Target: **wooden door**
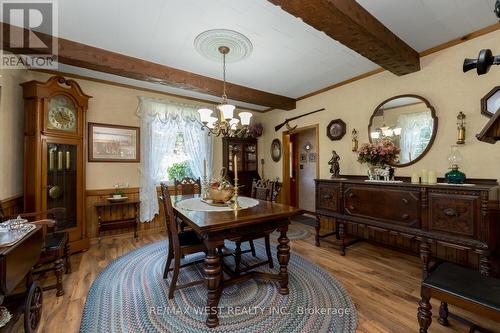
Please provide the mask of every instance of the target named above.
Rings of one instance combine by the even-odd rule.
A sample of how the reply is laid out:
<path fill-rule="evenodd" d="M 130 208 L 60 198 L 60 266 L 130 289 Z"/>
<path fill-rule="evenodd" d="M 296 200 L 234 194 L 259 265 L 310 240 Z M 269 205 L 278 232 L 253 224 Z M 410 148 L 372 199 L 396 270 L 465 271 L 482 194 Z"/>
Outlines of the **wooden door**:
<path fill-rule="evenodd" d="M 290 171 L 290 205 L 296 207 L 298 206 L 298 175 L 299 177 L 298 168 L 298 161 L 297 136 L 294 134 L 290 135 L 289 149 L 290 153 L 289 155 Z"/>

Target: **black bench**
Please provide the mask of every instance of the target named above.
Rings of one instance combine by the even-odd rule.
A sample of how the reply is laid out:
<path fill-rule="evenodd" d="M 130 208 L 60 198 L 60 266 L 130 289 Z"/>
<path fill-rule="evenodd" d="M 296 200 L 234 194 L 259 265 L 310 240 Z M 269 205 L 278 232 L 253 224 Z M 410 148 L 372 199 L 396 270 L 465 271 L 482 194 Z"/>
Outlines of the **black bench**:
<path fill-rule="evenodd" d="M 443 263 L 436 268 L 422 283 L 421 288 L 421 301 L 420 301 L 417 315 L 420 327 L 420 333 L 426 333 L 432 321 L 432 316 L 430 300 L 433 297 L 442 301 L 439 313 L 439 317 L 438 321 L 441 325 L 448 326 L 448 311 L 447 304 L 449 303 L 484 317 L 500 322 L 500 279 L 485 276 L 476 271 L 469 269 L 450 263 Z"/>

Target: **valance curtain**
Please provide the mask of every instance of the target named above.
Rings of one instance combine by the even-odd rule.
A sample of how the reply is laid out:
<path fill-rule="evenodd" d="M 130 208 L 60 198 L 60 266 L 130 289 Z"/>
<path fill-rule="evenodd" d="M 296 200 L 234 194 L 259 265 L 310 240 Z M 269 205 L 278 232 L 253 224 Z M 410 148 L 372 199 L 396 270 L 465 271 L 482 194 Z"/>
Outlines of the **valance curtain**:
<path fill-rule="evenodd" d="M 203 177 L 203 159 L 207 161 L 207 174 L 212 175 L 213 153 L 213 138 L 208 136 L 206 132 L 202 130 L 197 110 L 200 106 L 179 103 L 158 99 L 139 97 L 139 103 L 137 115 L 141 120 L 141 137 L 140 198 L 141 202 L 140 217 L 141 222 L 151 221 L 159 211 L 159 207 L 156 189 L 165 173 L 161 163 L 165 156 L 173 156 L 176 142 L 177 133 L 183 133 L 186 154 L 190 157 L 189 162 L 194 177 Z"/>
<path fill-rule="evenodd" d="M 400 145 L 401 151 L 399 160 L 401 164 L 407 163 L 419 156 L 422 152 L 422 148 L 429 139 L 433 129 L 433 119 L 430 112 L 418 112 L 420 113 L 404 114 L 400 115 L 397 122 L 402 131 L 401 130 Z"/>

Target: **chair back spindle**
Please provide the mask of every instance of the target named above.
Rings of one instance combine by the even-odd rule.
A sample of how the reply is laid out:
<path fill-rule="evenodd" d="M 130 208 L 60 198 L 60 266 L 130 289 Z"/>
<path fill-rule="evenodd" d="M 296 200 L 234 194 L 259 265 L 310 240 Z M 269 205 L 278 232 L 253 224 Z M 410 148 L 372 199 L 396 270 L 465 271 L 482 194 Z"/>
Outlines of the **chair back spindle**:
<path fill-rule="evenodd" d="M 195 179 L 188 177 L 184 178 L 180 180 L 176 179 L 174 181 L 174 186 L 175 190 L 174 191 L 175 195 L 186 195 L 197 194 L 201 193 L 201 182 L 200 178 Z"/>

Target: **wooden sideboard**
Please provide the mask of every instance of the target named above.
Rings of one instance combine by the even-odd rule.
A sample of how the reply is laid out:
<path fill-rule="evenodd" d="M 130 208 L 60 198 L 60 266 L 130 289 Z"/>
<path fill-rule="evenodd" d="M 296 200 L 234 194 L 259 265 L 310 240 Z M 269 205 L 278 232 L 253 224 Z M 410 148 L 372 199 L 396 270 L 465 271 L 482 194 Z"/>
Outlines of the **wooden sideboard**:
<path fill-rule="evenodd" d="M 346 225 L 355 225 L 418 241 L 424 276 L 428 274 L 431 254 L 431 245 L 436 244 L 459 250 L 472 251 L 479 255 L 479 267 L 482 274 L 489 275 L 491 270 L 490 257 L 495 251 L 500 240 L 500 221 L 498 221 L 498 210 L 489 210 L 489 201 L 495 199 L 499 191 L 498 183 L 493 180 L 477 180 L 475 185 L 462 186 L 442 184 L 432 185 L 410 183 L 407 179 L 401 183 L 366 182 L 362 177 L 347 177 L 328 180 L 316 180 L 316 246 L 320 246 L 320 230 L 322 217 L 335 219 L 335 234 L 340 242 L 341 254 L 345 255 L 346 241 Z"/>

